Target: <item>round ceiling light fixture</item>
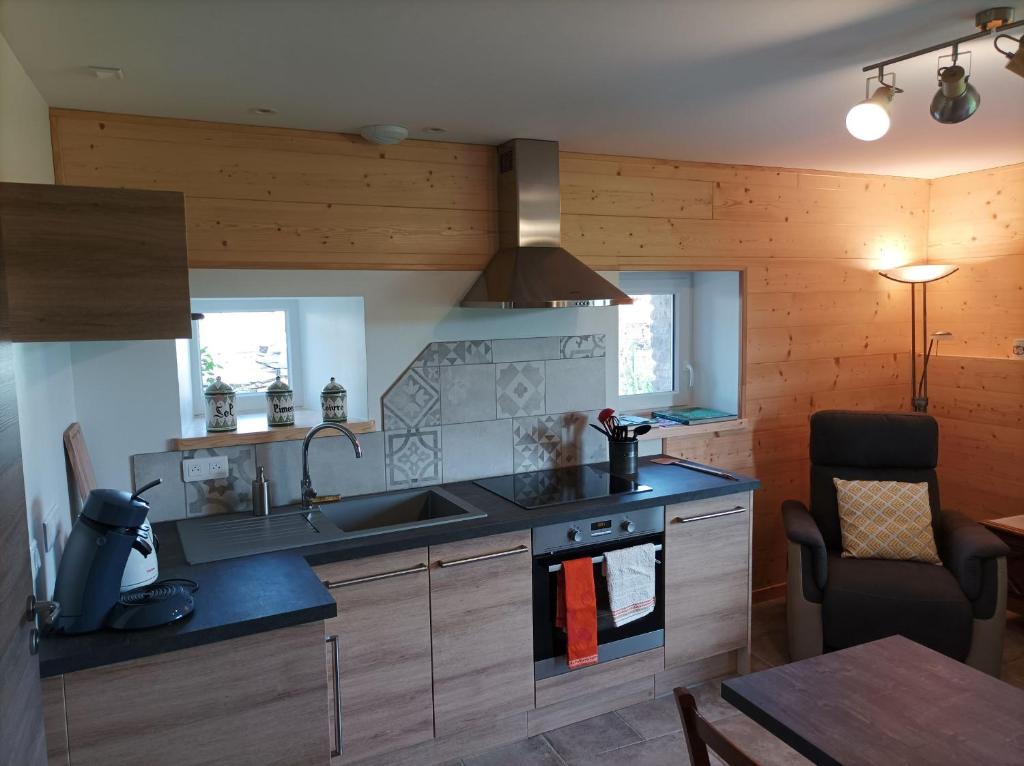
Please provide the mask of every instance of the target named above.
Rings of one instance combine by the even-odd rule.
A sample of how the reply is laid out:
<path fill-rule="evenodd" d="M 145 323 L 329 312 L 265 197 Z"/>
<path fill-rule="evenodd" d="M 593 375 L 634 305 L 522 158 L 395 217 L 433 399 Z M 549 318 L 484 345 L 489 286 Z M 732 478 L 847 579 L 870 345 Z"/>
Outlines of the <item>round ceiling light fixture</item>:
<path fill-rule="evenodd" d="M 853 137 L 863 141 L 874 141 L 884 136 L 888 131 L 891 123 L 890 116 L 891 103 L 897 90 L 894 85 L 882 84 L 872 95 L 850 109 L 846 117 L 846 128 Z"/>
<path fill-rule="evenodd" d="M 407 138 L 408 134 L 408 128 L 400 125 L 376 124 L 361 127 L 359 132 L 362 137 L 369 142 L 375 144 L 396 144 Z"/>

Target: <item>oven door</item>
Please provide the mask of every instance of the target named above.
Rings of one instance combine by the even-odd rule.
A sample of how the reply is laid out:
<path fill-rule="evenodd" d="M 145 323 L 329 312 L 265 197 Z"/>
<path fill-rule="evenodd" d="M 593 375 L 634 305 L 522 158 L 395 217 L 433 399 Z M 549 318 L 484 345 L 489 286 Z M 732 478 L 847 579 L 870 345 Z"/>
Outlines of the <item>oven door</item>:
<path fill-rule="evenodd" d="M 535 675 L 536 680 L 569 672 L 566 654 L 567 650 L 566 633 L 555 626 L 558 572 L 563 561 L 590 556 L 594 562 L 594 574 L 597 609 L 598 650 L 599 662 L 605 662 L 659 647 L 664 645 L 664 569 L 662 559 L 663 533 L 630 538 L 613 544 L 587 546 L 534 557 L 534 629 Z M 620 627 L 615 627 L 610 611 L 607 584 L 603 571 L 603 555 L 605 551 L 630 547 L 650 542 L 657 546 L 655 580 L 655 608 L 651 614 Z"/>

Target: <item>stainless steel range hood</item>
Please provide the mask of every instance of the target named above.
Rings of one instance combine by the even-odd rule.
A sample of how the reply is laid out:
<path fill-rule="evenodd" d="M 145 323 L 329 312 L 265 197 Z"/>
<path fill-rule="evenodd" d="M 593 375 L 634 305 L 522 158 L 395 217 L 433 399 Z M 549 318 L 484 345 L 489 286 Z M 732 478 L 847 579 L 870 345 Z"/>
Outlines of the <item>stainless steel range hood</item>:
<path fill-rule="evenodd" d="M 560 246 L 559 154 L 557 141 L 516 139 L 499 146 L 498 202 L 499 206 L 499 249 L 460 304 L 465 307 L 504 308 L 553 308 L 619 305 L 633 303 L 628 296 Z"/>

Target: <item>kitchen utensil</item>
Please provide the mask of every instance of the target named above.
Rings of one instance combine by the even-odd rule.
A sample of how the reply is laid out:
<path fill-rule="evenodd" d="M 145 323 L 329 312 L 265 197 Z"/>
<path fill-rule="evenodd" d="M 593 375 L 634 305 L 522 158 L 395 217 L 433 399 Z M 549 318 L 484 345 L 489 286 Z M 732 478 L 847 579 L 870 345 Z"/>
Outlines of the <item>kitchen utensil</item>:
<path fill-rule="evenodd" d="M 600 433 L 606 437 L 610 439 L 611 435 L 606 429 L 596 424 L 591 423 L 587 425 L 589 425 Z"/>
<path fill-rule="evenodd" d="M 666 457 L 656 457 L 651 459 L 651 462 L 662 465 L 674 465 L 692 470 L 698 472 L 714 476 L 731 481 L 739 481 L 737 477 L 726 472 L 686 460 Z"/>
<path fill-rule="evenodd" d="M 651 428 L 651 424 L 643 424 L 636 427 L 633 432 L 634 438 L 637 437 L 642 436 L 650 432 Z"/>

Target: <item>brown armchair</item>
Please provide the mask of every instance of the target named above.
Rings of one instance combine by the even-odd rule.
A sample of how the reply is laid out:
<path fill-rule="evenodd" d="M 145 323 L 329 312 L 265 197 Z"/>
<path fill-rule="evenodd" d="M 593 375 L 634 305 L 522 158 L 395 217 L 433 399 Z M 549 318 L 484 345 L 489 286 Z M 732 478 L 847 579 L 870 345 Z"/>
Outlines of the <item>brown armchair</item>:
<path fill-rule="evenodd" d="M 988 530 L 959 513 L 941 510 L 936 467 L 938 455 L 938 424 L 929 415 L 840 411 L 821 411 L 811 416 L 811 508 L 793 499 L 781 505 L 788 544 L 787 617 L 791 660 L 797 660 L 896 634 L 900 634 L 994 676 L 999 676 L 1005 616 L 1007 547 Z M 842 542 L 834 478 L 928 482 L 935 540 L 943 566 L 911 561 L 841 558 Z"/>

